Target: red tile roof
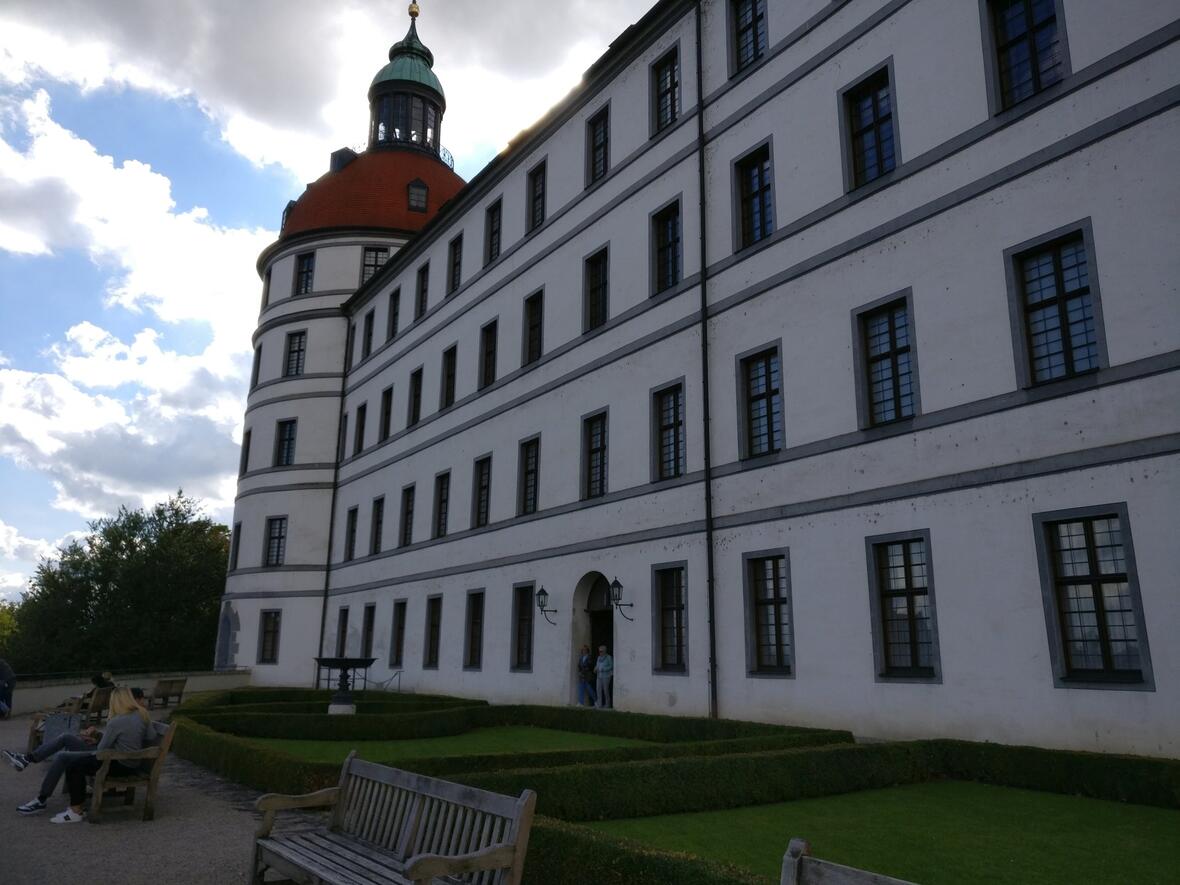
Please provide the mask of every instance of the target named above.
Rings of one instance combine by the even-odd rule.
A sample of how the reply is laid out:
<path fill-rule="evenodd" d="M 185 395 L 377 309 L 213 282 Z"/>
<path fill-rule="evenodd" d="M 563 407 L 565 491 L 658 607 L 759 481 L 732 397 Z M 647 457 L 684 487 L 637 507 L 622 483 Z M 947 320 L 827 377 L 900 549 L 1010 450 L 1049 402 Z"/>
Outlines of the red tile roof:
<path fill-rule="evenodd" d="M 360 227 L 384 228 L 412 232 L 420 230 L 434 215 L 440 206 L 465 186 L 464 181 L 437 158 L 418 150 L 379 150 L 365 151 L 340 171 L 327 173 L 310 185 L 290 210 L 280 239 L 318 229 Z M 408 184 L 419 178 L 428 186 L 427 212 L 410 211 L 408 207 Z"/>

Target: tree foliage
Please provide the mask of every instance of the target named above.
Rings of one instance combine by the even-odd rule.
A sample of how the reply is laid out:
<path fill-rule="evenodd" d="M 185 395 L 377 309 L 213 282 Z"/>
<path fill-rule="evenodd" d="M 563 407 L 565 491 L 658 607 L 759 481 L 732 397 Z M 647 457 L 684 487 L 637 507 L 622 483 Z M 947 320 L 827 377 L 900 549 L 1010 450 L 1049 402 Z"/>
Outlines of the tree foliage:
<path fill-rule="evenodd" d="M 197 501 L 180 493 L 150 510 L 121 508 L 117 515 L 89 523 L 90 535 L 59 550 L 59 558 L 41 562 L 28 590 L 11 610 L 15 623 L 6 639 L 0 636 L 0 656 L 7 657 L 18 673 L 118 670 L 208 669 L 212 661 L 229 544 L 227 528 L 205 517 Z"/>

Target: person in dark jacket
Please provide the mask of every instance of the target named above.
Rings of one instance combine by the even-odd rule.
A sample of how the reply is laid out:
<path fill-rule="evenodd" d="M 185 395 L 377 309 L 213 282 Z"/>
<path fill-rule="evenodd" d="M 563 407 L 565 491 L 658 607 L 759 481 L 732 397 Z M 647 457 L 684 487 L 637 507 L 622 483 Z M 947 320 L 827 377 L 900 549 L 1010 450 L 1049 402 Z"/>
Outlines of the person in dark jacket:
<path fill-rule="evenodd" d="M 10 716 L 13 702 L 13 694 L 16 682 L 16 673 L 5 659 L 0 659 L 0 719 Z"/>
<path fill-rule="evenodd" d="M 577 665 L 578 685 L 577 699 L 579 706 L 594 706 L 596 697 L 593 683 L 595 679 L 594 668 L 595 661 L 591 654 L 589 646 L 583 643 Z"/>

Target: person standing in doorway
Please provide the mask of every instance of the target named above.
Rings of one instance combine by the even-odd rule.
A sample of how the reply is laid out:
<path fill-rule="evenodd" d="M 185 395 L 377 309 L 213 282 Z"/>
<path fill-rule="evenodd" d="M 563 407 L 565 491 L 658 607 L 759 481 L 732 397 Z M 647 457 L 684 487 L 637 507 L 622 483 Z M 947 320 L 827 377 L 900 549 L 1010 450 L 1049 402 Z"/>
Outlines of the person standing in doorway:
<path fill-rule="evenodd" d="M 594 671 L 597 677 L 597 696 L 595 705 L 600 708 L 608 708 L 613 707 L 611 691 L 611 685 L 613 674 L 613 660 L 605 645 L 601 645 L 598 650 L 599 654 L 594 666 Z"/>
<path fill-rule="evenodd" d="M 578 688 L 577 695 L 577 702 L 579 706 L 595 706 L 596 696 L 594 686 L 594 669 L 595 661 L 591 654 L 590 647 L 584 643 L 581 650 L 577 665 Z"/>
<path fill-rule="evenodd" d="M 0 658 L 0 719 L 7 718 L 11 712 L 13 701 L 13 693 L 16 682 L 16 675 L 13 669 L 6 660 Z"/>

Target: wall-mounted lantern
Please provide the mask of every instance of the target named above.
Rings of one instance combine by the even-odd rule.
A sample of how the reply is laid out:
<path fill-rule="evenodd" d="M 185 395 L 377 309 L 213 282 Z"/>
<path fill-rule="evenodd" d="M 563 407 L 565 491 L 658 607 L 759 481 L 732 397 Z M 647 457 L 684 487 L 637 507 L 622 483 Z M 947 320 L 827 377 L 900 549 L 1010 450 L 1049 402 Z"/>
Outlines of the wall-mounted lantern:
<path fill-rule="evenodd" d="M 616 576 L 610 585 L 610 597 L 611 601 L 620 614 L 629 621 L 635 620 L 621 609 L 633 607 L 633 603 L 624 603 L 621 601 L 622 597 L 623 586 Z"/>
<path fill-rule="evenodd" d="M 546 608 L 549 600 L 549 595 L 542 585 L 536 595 L 536 600 L 538 608 L 548 622 L 552 625 L 556 625 L 556 622 L 549 617 L 549 615 L 557 613 L 556 609 Z"/>

